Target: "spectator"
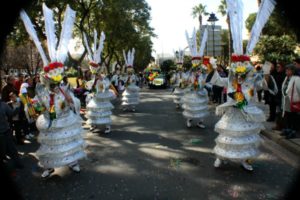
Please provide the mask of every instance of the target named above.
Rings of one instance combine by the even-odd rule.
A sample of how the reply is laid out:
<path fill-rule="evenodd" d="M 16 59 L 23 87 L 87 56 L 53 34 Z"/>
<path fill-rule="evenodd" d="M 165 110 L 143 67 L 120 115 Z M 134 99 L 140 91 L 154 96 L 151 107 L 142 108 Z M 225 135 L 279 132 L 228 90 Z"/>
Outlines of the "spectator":
<path fill-rule="evenodd" d="M 14 77 L 12 76 L 8 76 L 6 80 L 7 85 L 4 86 L 2 92 L 2 101 L 6 102 L 10 101 L 9 94 L 12 92 L 17 95 L 18 95 L 18 91 L 14 86 Z"/>
<path fill-rule="evenodd" d="M 262 95 L 263 89 L 259 89 L 258 91 L 257 89 L 257 93 L 258 101 L 261 102 L 262 100 Z M 259 64 L 255 65 L 256 74 L 257 73 L 262 73 L 262 68 L 260 64 Z"/>
<path fill-rule="evenodd" d="M 27 93 L 30 98 L 34 98 L 35 96 L 35 87 L 33 83 L 33 79 L 28 75 L 26 75 L 24 79 L 24 82 L 21 86 L 22 89 L 24 83 L 25 85 L 26 83 L 26 87 Z M 19 92 L 20 94 L 20 89 Z"/>
<path fill-rule="evenodd" d="M 283 129 L 283 131 L 281 135 L 285 135 L 287 139 L 289 139 L 295 137 L 296 131 L 298 127 L 297 128 L 297 123 L 299 123 L 299 117 L 300 109 L 298 110 L 293 110 L 291 106 L 291 103 L 295 102 L 299 102 L 300 105 L 300 77 L 299 77 L 295 75 L 296 71 L 296 67 L 294 64 L 290 64 L 286 66 L 286 77 L 282 85 L 282 93 L 283 97 L 282 104 L 284 118 L 285 124 L 285 129 Z"/>
<path fill-rule="evenodd" d="M 213 98 L 213 102 L 219 104 L 223 103 L 222 102 L 222 97 L 223 89 L 225 88 L 215 85 L 212 86 Z M 221 65 L 218 65 L 217 70 L 220 76 L 222 77 L 226 77 L 226 75 L 225 71 Z"/>
<path fill-rule="evenodd" d="M 297 57 L 294 61 L 295 67 L 296 65 L 296 70 L 295 75 L 300 76 L 300 56 L 298 59 Z"/>
<path fill-rule="evenodd" d="M 22 84 L 24 81 L 24 75 L 21 73 L 19 73 L 18 76 L 18 80 L 15 81 L 14 85 L 16 89 L 18 92 L 19 93 L 20 92 L 20 88 Z"/>
<path fill-rule="evenodd" d="M 278 92 L 278 87 L 274 78 L 272 75 L 272 74 L 275 70 L 275 68 L 274 64 L 270 62 L 266 62 L 264 65 L 264 78 L 263 82 L 264 96 L 265 104 L 268 104 L 269 106 L 269 116 L 267 120 L 268 121 L 270 122 L 275 121 L 276 117 L 276 96 Z"/>
<path fill-rule="evenodd" d="M 2 147 L 0 147 L 3 151 L 0 160 L 1 163 L 6 156 L 9 156 L 13 163 L 14 167 L 15 167 L 20 169 L 24 167 L 19 157 L 18 152 L 14 143 L 11 132 L 10 126 L 8 120 L 8 119 L 12 117 L 19 112 L 19 108 L 14 109 L 14 110 L 9 107 L 5 102 L 0 101 L 0 138 Z"/>
<path fill-rule="evenodd" d="M 277 109 L 276 118 L 276 126 L 271 129 L 276 130 L 280 130 L 283 128 L 283 124 L 282 111 L 282 85 L 286 75 L 285 74 L 285 68 L 283 63 L 277 63 L 273 61 L 272 63 L 276 66 L 276 70 L 272 71 L 271 70 L 271 74 L 274 78 L 279 91 L 277 93 L 275 96 L 275 101 Z"/>
<path fill-rule="evenodd" d="M 24 106 L 20 100 L 12 91 L 10 94 L 10 102 L 8 102 L 8 105 L 13 109 L 20 108 L 18 113 L 11 118 L 11 129 L 14 131 L 17 143 L 18 144 L 24 144 L 24 139 L 26 134 L 27 136 L 28 132 L 28 129 L 26 125 L 26 119 L 24 110 Z"/>

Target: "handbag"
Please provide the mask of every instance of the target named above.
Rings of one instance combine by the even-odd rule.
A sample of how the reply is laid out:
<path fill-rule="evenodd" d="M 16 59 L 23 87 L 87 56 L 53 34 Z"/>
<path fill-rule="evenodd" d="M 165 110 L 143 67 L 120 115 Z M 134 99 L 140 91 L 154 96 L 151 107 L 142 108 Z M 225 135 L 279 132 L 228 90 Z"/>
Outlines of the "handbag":
<path fill-rule="evenodd" d="M 290 104 L 290 108 L 291 112 L 300 112 L 300 101 L 296 101 L 296 102 L 293 101 L 294 93 L 295 82 L 294 81 L 292 91 Z"/>

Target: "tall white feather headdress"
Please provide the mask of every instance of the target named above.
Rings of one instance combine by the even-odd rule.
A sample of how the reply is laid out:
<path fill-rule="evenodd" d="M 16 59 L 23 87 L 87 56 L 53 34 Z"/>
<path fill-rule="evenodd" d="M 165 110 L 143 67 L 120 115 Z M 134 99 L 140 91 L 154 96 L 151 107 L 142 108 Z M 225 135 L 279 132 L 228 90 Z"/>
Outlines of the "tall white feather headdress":
<path fill-rule="evenodd" d="M 243 45 L 242 32 L 244 20 L 243 19 L 243 4 L 242 0 L 226 0 L 228 12 L 230 19 L 230 24 L 233 42 L 234 53 L 231 58 L 232 63 L 231 66 L 231 70 L 235 73 L 245 74 L 251 70 L 252 66 L 248 62 L 251 58 L 249 56 L 252 52 L 259 39 L 262 29 L 266 23 L 268 19 L 275 7 L 276 2 L 273 0 L 263 0 L 259 8 L 255 22 L 252 28 L 250 38 L 246 50 L 247 55 L 243 55 Z M 241 66 L 241 64 L 236 64 L 236 62 L 240 63 L 247 62 Z M 247 65 L 244 68 L 243 65 Z"/>
<path fill-rule="evenodd" d="M 242 32 L 244 20 L 243 19 L 243 4 L 242 0 L 226 0 L 228 12 L 230 19 L 230 24 L 233 42 L 233 46 L 234 54 L 241 55 L 243 55 L 243 45 Z M 246 52 L 249 56 L 252 52 L 259 39 L 262 29 L 268 20 L 275 7 L 276 2 L 273 0 L 263 0 L 259 8 L 255 22 L 252 28 L 249 41 L 246 50 Z"/>
<path fill-rule="evenodd" d="M 125 62 L 125 66 L 126 64 L 127 68 L 133 68 L 134 58 L 135 50 L 133 47 L 131 51 L 129 50 L 127 53 L 127 57 L 125 52 L 123 49 L 123 55 Z"/>
<path fill-rule="evenodd" d="M 44 67 L 44 71 L 48 78 L 52 79 L 56 82 L 59 82 L 62 77 L 60 76 L 63 72 L 63 63 L 65 62 L 68 55 L 68 46 L 69 42 L 72 37 L 72 31 L 75 20 L 75 16 L 76 12 L 67 5 L 62 26 L 62 31 L 61 31 L 59 43 L 55 33 L 56 32 L 55 25 L 53 18 L 53 11 L 51 10 L 43 2 L 43 11 L 45 23 L 45 27 L 47 40 L 47 44 L 50 61 L 50 63 L 45 53 L 32 23 L 26 12 L 23 10 L 20 12 L 20 16 L 24 24 L 26 29 L 36 46 L 41 57 L 43 61 Z"/>
<path fill-rule="evenodd" d="M 194 28 L 192 35 L 192 37 L 190 38 L 188 33 L 186 30 L 186 37 L 188 44 L 188 46 L 191 52 L 192 58 L 193 65 L 194 64 L 199 64 L 201 59 L 202 58 L 204 54 L 204 50 L 207 42 L 208 37 L 208 33 L 206 28 L 203 33 L 201 42 L 200 46 L 198 45 L 197 40 L 196 33 L 196 29 Z"/>
<path fill-rule="evenodd" d="M 183 64 L 184 58 L 184 50 L 180 49 L 178 51 L 174 52 L 176 63 L 177 64 Z"/>
<path fill-rule="evenodd" d="M 246 51 L 247 54 L 251 54 L 253 50 L 259 39 L 261 32 L 263 28 L 267 22 L 275 7 L 276 3 L 274 0 L 263 0 L 260 5 L 259 11 L 258 11 L 255 22 L 252 28 L 249 41 L 247 46 Z"/>
<path fill-rule="evenodd" d="M 98 45 L 97 44 L 97 35 L 98 35 L 96 30 L 94 30 L 94 42 L 91 49 L 86 35 L 84 32 L 83 35 L 84 43 L 88 53 L 88 57 L 90 65 L 90 69 L 93 74 L 97 73 L 98 69 L 99 71 L 101 60 L 101 54 L 103 50 L 104 46 L 105 35 L 104 32 L 101 32 L 101 34 Z"/>

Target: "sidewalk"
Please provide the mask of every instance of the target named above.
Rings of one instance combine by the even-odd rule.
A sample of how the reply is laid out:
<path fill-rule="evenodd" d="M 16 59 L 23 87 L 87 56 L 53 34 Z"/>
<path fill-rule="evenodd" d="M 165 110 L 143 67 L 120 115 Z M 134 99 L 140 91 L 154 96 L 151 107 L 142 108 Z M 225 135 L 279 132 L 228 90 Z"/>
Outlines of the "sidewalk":
<path fill-rule="evenodd" d="M 285 137 L 280 135 L 281 131 L 272 130 L 272 126 L 273 128 L 275 126 L 275 122 L 266 122 L 264 123 L 265 129 L 261 131 L 261 134 L 284 148 L 289 151 L 300 157 L 300 139 L 299 134 L 298 132 L 296 138 L 290 139 L 285 139 Z M 265 111 L 266 116 L 268 116 L 269 111 L 268 106 L 262 103 L 258 103 L 258 105 L 261 109 Z"/>
<path fill-rule="evenodd" d="M 286 149 L 291 152 L 300 157 L 300 138 L 298 137 L 291 139 L 285 139 L 285 137 L 280 135 L 281 131 L 272 130 L 272 127 L 275 126 L 275 123 L 271 122 L 266 122 L 264 123 L 265 127 L 265 130 L 263 130 L 262 129 L 261 134 L 265 136 L 273 141 Z"/>

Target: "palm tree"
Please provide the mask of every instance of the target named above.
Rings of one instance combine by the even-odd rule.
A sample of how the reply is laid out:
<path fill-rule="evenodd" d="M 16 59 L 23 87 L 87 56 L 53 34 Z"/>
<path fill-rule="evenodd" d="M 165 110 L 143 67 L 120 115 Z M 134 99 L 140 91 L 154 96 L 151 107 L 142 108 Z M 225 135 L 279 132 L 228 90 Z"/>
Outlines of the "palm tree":
<path fill-rule="evenodd" d="M 228 48 L 229 56 L 229 60 L 230 60 L 233 49 L 232 44 L 232 38 L 231 31 L 230 22 L 230 18 L 228 14 L 227 13 L 227 9 L 226 0 L 221 0 L 220 4 L 218 8 L 218 12 L 223 16 L 227 15 L 226 21 L 228 25 L 228 42 L 229 50 Z"/>
<path fill-rule="evenodd" d="M 202 5 L 201 2 L 198 6 L 194 6 L 192 9 L 192 14 L 193 18 L 199 17 L 198 18 L 200 24 L 200 28 L 202 25 L 202 15 L 206 16 L 210 13 L 206 12 L 206 5 Z"/>

